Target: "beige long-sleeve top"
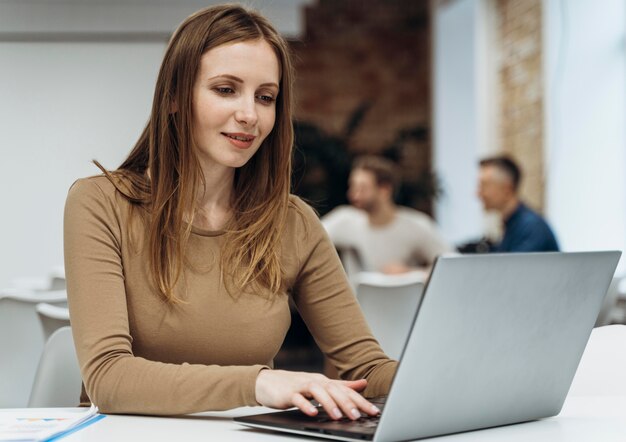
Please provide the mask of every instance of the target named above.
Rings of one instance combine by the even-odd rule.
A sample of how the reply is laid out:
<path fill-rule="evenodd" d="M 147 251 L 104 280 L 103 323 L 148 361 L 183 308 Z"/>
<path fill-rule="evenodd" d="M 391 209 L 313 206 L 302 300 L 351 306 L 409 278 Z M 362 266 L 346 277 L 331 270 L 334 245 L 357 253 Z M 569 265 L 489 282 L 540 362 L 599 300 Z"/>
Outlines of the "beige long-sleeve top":
<path fill-rule="evenodd" d="M 235 296 L 228 294 L 220 280 L 219 255 L 224 232 L 193 229 L 186 256 L 190 265 L 184 271 L 185 303 L 167 304 L 155 289 L 149 270 L 144 223 L 129 219 L 129 201 L 103 176 L 79 180 L 70 189 L 65 208 L 64 239 L 68 300 L 76 349 L 85 389 L 80 401 L 93 401 L 102 412 L 164 415 L 226 409 L 247 405 L 258 405 L 255 399 L 255 383 L 259 370 L 269 366 L 280 348 L 290 323 L 289 297 L 291 297 L 319 346 L 345 379 L 367 378 L 366 396 L 380 395 L 388 391 L 397 363 L 387 358 L 372 335 L 355 300 L 333 246 L 312 209 L 296 197 L 291 197 L 287 223 L 281 237 L 281 250 L 287 284 L 283 292 L 270 297 L 242 293 Z M 133 221 L 132 238 L 127 226 Z"/>

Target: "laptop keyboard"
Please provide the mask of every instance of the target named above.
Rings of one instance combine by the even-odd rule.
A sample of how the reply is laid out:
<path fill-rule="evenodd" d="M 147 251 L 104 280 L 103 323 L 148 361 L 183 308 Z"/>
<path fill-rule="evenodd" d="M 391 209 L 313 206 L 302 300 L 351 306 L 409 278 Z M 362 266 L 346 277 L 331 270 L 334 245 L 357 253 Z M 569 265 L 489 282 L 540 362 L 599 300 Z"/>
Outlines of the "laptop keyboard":
<path fill-rule="evenodd" d="M 322 423 L 329 422 L 341 423 L 342 422 L 349 423 L 350 425 L 365 428 L 373 428 L 377 426 L 380 420 L 380 416 L 363 416 L 356 420 L 352 420 L 345 417 L 338 420 L 334 420 L 328 417 L 320 417 L 316 419 L 316 422 Z"/>
<path fill-rule="evenodd" d="M 319 408 L 319 414 L 314 420 L 320 423 L 332 422 L 339 423 L 348 423 L 353 426 L 364 428 L 375 428 L 378 424 L 380 420 L 380 415 L 375 416 L 371 416 L 363 414 L 361 418 L 354 420 L 344 417 L 338 420 L 331 419 L 325 411 L 321 408 Z M 373 398 L 368 400 L 382 411 L 384 407 L 387 396 L 384 396 Z"/>

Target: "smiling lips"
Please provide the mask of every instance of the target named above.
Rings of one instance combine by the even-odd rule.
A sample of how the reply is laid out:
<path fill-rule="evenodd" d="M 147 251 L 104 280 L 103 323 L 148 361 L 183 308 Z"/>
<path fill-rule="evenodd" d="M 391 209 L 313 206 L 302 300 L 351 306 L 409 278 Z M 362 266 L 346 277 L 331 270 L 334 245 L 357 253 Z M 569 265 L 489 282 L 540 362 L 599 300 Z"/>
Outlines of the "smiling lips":
<path fill-rule="evenodd" d="M 241 149 L 245 149 L 249 148 L 252 144 L 256 137 L 252 135 L 244 133 L 222 133 L 234 146 Z"/>

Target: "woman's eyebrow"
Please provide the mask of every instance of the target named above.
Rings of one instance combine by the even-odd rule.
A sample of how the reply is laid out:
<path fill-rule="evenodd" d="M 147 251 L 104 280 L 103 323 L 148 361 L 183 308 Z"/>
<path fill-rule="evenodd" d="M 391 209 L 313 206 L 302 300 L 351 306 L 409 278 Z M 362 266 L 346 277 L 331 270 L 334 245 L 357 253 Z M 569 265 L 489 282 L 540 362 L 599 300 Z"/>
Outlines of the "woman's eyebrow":
<path fill-rule="evenodd" d="M 239 83 L 243 83 L 243 80 L 240 78 L 233 75 L 227 74 L 222 74 L 210 78 L 209 80 L 224 78 L 232 80 Z"/>
<path fill-rule="evenodd" d="M 209 80 L 219 79 L 220 78 L 224 78 L 229 79 L 238 83 L 244 83 L 244 81 L 240 78 L 236 76 L 229 74 L 222 74 L 210 78 Z M 260 85 L 260 87 L 264 87 L 271 86 L 277 88 L 275 89 L 280 89 L 278 85 L 279 84 L 277 84 L 273 82 L 268 82 Z"/>

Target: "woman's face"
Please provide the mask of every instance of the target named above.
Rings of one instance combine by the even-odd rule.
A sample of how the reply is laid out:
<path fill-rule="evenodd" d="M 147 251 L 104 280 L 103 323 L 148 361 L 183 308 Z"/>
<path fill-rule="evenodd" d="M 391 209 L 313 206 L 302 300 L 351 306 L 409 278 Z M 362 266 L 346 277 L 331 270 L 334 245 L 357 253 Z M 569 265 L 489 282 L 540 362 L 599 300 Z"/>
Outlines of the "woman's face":
<path fill-rule="evenodd" d="M 226 44 L 210 49 L 201 57 L 199 73 L 194 84 L 193 95 L 193 131 L 203 169 L 235 168 L 243 166 L 255 153 L 274 126 L 276 110 L 276 101 L 279 91 L 279 63 L 273 48 L 265 41 L 260 39 Z"/>

